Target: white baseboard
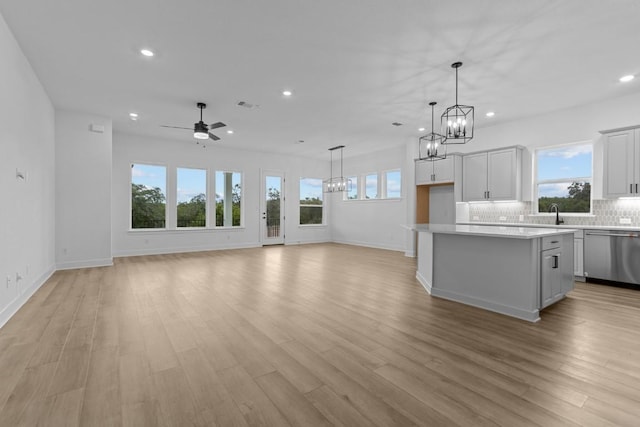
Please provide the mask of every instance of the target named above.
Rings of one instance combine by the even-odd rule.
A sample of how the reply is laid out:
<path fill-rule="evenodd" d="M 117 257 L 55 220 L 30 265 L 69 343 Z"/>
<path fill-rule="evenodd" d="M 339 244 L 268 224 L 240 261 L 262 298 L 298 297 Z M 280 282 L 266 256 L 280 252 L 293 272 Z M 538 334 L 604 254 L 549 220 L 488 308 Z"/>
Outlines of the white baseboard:
<path fill-rule="evenodd" d="M 414 258 L 416 257 L 416 252 L 415 250 L 413 251 L 405 251 L 405 257 L 409 257 Z"/>
<path fill-rule="evenodd" d="M 113 255 L 115 257 L 140 256 L 149 255 L 157 255 L 181 253 L 198 252 L 218 250 L 223 250 L 240 249 L 260 247 L 263 245 L 259 242 L 250 243 L 231 245 L 218 245 L 204 246 L 188 247 L 166 248 L 158 248 L 138 249 L 115 251 Z"/>
<path fill-rule="evenodd" d="M 333 243 L 332 241 L 325 239 L 321 239 L 319 240 L 309 240 L 299 241 L 301 240 L 295 241 L 285 241 L 285 245 L 287 246 L 292 245 L 297 245 L 314 244 L 329 243 Z"/>
<path fill-rule="evenodd" d="M 432 286 L 430 282 L 419 272 L 416 273 L 416 278 L 420 284 L 424 287 L 427 292 L 427 293 L 432 294 Z"/>
<path fill-rule="evenodd" d="M 368 242 L 355 241 L 349 240 L 333 240 L 330 242 L 341 244 L 351 245 L 358 246 L 367 247 L 377 249 L 389 250 L 393 251 L 404 252 L 406 248 L 402 247 L 399 247 L 387 245 Z"/>
<path fill-rule="evenodd" d="M 102 259 L 96 259 L 79 261 L 75 261 L 56 264 L 56 270 L 64 270 L 84 268 L 98 267 L 113 266 L 113 258 L 104 258 Z"/>
<path fill-rule="evenodd" d="M 539 314 L 539 310 L 528 311 L 528 310 L 487 301 L 466 295 L 462 295 L 454 292 L 437 288 L 431 288 L 431 295 L 480 308 L 517 318 L 531 322 L 536 322 L 540 320 Z"/>
<path fill-rule="evenodd" d="M 2 328 L 9 320 L 33 295 L 53 274 L 56 270 L 54 265 L 52 265 L 27 288 L 23 290 L 21 294 L 5 307 L 0 313 L 0 328 Z"/>

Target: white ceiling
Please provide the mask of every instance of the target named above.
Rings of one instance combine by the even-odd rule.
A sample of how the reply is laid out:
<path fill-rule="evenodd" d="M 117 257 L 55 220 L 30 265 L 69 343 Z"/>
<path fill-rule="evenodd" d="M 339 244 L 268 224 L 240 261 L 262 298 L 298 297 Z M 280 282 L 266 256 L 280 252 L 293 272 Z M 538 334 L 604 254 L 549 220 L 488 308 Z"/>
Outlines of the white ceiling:
<path fill-rule="evenodd" d="M 640 0 L 483 0 L 449 1 L 423 0 L 134 0 L 11 0 L 1 1 L 0 10 L 57 108 L 84 111 L 112 117 L 115 131 L 173 139 L 187 147 L 195 146 L 189 131 L 160 128 L 160 124 L 190 127 L 198 118 L 195 101 L 206 101 L 205 122 L 224 121 L 236 134 L 227 136 L 224 128 L 217 131 L 223 146 L 311 156 L 328 156 L 326 149 L 337 144 L 346 144 L 345 157 L 402 144 L 419 136 L 418 127 L 430 125 L 429 101 L 438 101 L 437 112 L 454 103 L 455 73 L 449 64 L 461 60 L 459 103 L 476 106 L 476 129 L 510 120 L 640 91 L 640 77 L 628 84 L 618 83 L 619 76 L 640 73 Z M 147 46 L 158 53 L 152 60 L 141 56 L 138 50 Z M 238 100 L 260 105 L 252 110 L 236 106 Z M 285 100 L 280 91 L 292 87 L 295 95 Z M 131 110 L 141 115 L 136 123 L 127 118 Z M 484 113 L 494 110 L 497 116 L 489 120 Z M 405 124 L 399 128 L 390 125 L 396 121 Z"/>

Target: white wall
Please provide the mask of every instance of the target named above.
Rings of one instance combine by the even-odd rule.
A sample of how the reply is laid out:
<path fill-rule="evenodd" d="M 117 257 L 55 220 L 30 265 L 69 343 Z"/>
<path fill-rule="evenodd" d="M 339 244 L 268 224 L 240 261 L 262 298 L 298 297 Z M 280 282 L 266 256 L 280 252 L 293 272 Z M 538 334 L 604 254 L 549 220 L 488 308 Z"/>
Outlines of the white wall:
<path fill-rule="evenodd" d="M 284 172 L 286 180 L 285 192 L 286 244 L 325 242 L 330 239 L 329 226 L 299 226 L 298 198 L 300 177 L 325 178 L 329 170 L 329 162 L 297 157 L 237 150 L 225 146 L 234 144 L 230 141 L 210 145 L 205 150 L 196 145 L 193 139 L 188 137 L 183 140 L 165 140 L 115 133 L 113 139 L 113 175 L 112 220 L 113 256 L 121 256 L 261 246 L 260 226 L 261 216 L 260 206 L 261 170 L 265 169 Z M 130 231 L 130 176 L 132 163 L 144 163 L 161 164 L 167 166 L 167 192 L 175 191 L 175 171 L 177 167 L 206 168 L 211 174 L 218 170 L 243 172 L 243 203 L 244 227 L 236 229 L 176 230 Z M 167 194 L 168 198 L 173 198 L 174 194 Z M 329 209 L 328 202 L 324 205 Z"/>
<path fill-rule="evenodd" d="M 363 175 L 375 172 L 379 173 L 394 169 L 402 169 L 402 199 L 376 200 L 343 200 L 341 194 L 332 194 L 331 224 L 332 240 L 336 242 L 395 250 L 404 251 L 406 247 L 407 231 L 402 225 L 407 224 L 407 197 L 412 194 L 415 201 L 415 194 L 413 162 L 408 163 L 404 146 L 372 153 L 365 156 L 352 157 L 344 159 L 344 170 L 345 176 L 357 175 L 361 181 Z"/>
<path fill-rule="evenodd" d="M 54 109 L 46 93 L 2 17 L 0 16 L 0 105 L 0 327 L 25 302 L 54 271 L 54 210 L 55 206 L 54 191 Z M 26 174 L 26 180 L 16 179 L 16 168 Z M 23 276 L 21 280 L 16 281 L 16 274 Z"/>
<path fill-rule="evenodd" d="M 112 265 L 111 239 L 111 181 L 112 159 L 112 124 L 109 118 L 88 114 L 57 110 L 55 126 L 56 176 L 56 264 L 59 269 Z M 104 127 L 101 131 L 91 130 L 91 125 Z"/>

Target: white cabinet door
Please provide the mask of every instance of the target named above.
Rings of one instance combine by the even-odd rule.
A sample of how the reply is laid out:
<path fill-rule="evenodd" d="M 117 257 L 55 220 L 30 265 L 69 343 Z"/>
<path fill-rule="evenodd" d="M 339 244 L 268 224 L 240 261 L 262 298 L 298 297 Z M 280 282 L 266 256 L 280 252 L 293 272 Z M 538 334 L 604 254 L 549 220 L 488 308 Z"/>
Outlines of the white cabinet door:
<path fill-rule="evenodd" d="M 634 130 L 628 130 L 605 135 L 604 148 L 604 196 L 612 198 L 635 195 L 637 191 L 636 186 L 639 182 L 636 178 L 638 165 L 636 161 L 637 151 L 637 145 L 634 139 Z"/>
<path fill-rule="evenodd" d="M 562 296 L 562 277 L 561 260 L 562 252 L 560 248 L 559 248 L 542 251 L 541 262 L 541 308 L 544 308 L 554 302 Z"/>
<path fill-rule="evenodd" d="M 435 182 L 454 182 L 454 157 L 450 156 L 442 160 L 434 162 L 435 176 Z"/>
<path fill-rule="evenodd" d="M 518 183 L 516 178 L 517 168 L 517 156 L 516 149 L 508 149 L 508 150 L 488 152 L 488 182 L 487 186 L 488 194 L 488 199 L 493 200 L 517 200 L 517 195 L 516 187 Z"/>
<path fill-rule="evenodd" d="M 487 200 L 488 152 L 483 152 L 481 153 L 465 155 L 463 158 L 463 201 L 474 201 Z"/>
<path fill-rule="evenodd" d="M 574 275 L 580 277 L 584 276 L 584 239 L 574 238 Z"/>
<path fill-rule="evenodd" d="M 416 185 L 422 185 L 449 182 L 454 182 L 454 157 L 451 156 L 444 159 L 433 161 L 419 160 L 415 162 L 415 175 Z"/>
<path fill-rule="evenodd" d="M 431 164 L 432 162 L 421 160 L 415 161 L 415 181 L 416 185 L 423 185 L 431 183 L 432 169 L 433 165 Z"/>

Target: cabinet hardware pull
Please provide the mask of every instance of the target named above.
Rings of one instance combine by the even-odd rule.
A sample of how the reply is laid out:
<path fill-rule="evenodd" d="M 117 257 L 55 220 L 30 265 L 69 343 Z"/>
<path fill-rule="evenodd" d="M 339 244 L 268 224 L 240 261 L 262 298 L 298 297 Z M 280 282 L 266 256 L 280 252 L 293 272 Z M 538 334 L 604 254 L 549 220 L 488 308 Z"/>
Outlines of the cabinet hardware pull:
<path fill-rule="evenodd" d="M 552 244 L 559 243 L 559 241 L 555 240 L 556 241 L 551 241 Z"/>
<path fill-rule="evenodd" d="M 636 189 L 636 193 L 638 193 L 638 183 L 635 184 Z"/>
<path fill-rule="evenodd" d="M 553 257 L 552 255 L 553 261 L 552 268 L 555 269 L 559 268 L 558 267 L 558 260 L 559 256 L 558 255 L 554 255 Z"/>
<path fill-rule="evenodd" d="M 633 193 L 633 184 L 630 184 L 630 193 Z"/>

